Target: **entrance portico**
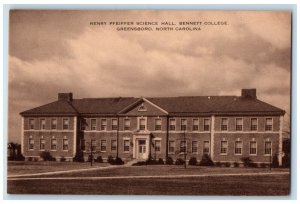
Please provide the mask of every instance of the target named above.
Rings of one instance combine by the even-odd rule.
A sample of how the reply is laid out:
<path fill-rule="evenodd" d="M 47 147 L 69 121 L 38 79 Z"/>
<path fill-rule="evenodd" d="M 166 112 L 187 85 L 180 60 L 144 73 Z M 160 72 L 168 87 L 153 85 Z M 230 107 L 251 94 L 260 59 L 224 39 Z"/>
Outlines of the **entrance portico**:
<path fill-rule="evenodd" d="M 147 160 L 149 156 L 150 150 L 150 131 L 146 130 L 142 130 L 144 131 L 138 131 L 134 133 L 133 138 L 133 157 L 134 159 L 143 160 Z"/>

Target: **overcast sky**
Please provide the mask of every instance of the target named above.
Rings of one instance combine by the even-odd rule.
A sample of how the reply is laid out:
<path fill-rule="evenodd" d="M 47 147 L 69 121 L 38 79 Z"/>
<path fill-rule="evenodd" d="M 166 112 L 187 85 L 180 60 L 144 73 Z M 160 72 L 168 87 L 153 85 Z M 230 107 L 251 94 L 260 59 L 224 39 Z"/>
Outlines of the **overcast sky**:
<path fill-rule="evenodd" d="M 57 92 L 73 92 L 74 98 L 93 97 L 110 97 L 127 96 L 140 97 L 198 95 L 240 95 L 241 88 L 256 88 L 259 99 L 290 112 L 290 77 L 291 17 L 289 12 L 243 12 L 163 11 L 115 11 L 111 12 L 97 11 L 14 11 L 10 13 L 9 56 L 9 136 L 8 140 L 20 143 L 21 123 L 19 112 L 57 100 Z M 157 32 L 116 31 L 114 27 L 90 26 L 90 21 L 198 21 L 207 22 L 226 21 L 228 25 L 224 26 L 201 26 L 201 31 L 171 31 Z M 289 117 L 284 117 L 287 125 Z"/>

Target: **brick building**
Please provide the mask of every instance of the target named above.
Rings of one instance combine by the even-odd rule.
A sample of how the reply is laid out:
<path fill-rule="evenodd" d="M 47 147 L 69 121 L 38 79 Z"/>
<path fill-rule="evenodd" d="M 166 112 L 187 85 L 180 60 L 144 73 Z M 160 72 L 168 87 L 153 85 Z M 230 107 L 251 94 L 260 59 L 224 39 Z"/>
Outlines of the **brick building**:
<path fill-rule="evenodd" d="M 186 154 L 187 158 L 196 157 L 199 161 L 203 154 L 209 154 L 214 162 L 240 162 L 241 157 L 250 157 L 255 163 L 268 163 L 273 155 L 277 155 L 280 165 L 282 160 L 282 136 L 283 118 L 285 111 L 257 99 L 255 89 L 242 89 L 241 96 L 198 96 L 176 97 L 138 98 L 95 98 L 73 99 L 72 93 L 59 93 L 57 101 L 20 113 L 22 117 L 22 152 L 26 159 L 31 158 L 39 158 L 42 151 L 48 151 L 58 160 L 62 157 L 71 161 L 79 150 L 83 152 L 86 161 L 92 149 L 95 157 L 100 156 L 105 160 L 110 156 L 117 156 L 127 161 L 134 159 L 146 160 L 150 155 L 154 158 L 160 158 L 164 159 L 168 156 L 174 159 L 181 158 Z"/>

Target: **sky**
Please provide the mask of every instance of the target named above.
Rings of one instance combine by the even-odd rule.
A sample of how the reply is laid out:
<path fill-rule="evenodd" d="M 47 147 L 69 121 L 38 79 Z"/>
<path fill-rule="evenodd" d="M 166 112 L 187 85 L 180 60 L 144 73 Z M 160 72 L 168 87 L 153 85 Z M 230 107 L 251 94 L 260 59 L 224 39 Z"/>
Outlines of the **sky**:
<path fill-rule="evenodd" d="M 93 11 L 76 11 L 12 10 L 10 14 L 9 33 L 9 93 L 8 142 L 12 141 L 20 143 L 21 135 L 21 119 L 20 112 L 57 100 L 57 92 L 72 92 L 74 98 L 99 97 L 124 97 L 128 96 L 137 97 L 233 95 L 239 96 L 242 88 L 256 88 L 259 99 L 283 109 L 287 112 L 284 119 L 284 128 L 288 131 L 290 111 L 291 17 L 290 12 L 270 11 Z M 199 31 L 116 31 L 117 26 L 92 26 L 89 22 L 174 22 L 179 27 L 178 22 L 192 22 L 202 22 Z M 205 22 L 226 22 L 228 25 L 203 25 Z"/>

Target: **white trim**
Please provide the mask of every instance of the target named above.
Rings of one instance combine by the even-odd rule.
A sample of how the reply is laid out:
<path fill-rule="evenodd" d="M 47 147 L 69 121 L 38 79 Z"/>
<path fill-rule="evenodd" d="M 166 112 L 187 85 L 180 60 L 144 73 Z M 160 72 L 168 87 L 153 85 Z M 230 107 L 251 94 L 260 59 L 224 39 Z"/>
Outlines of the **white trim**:
<path fill-rule="evenodd" d="M 73 130 L 59 130 L 55 129 L 51 130 L 52 129 L 48 130 L 24 130 L 24 132 L 73 132 Z"/>
<path fill-rule="evenodd" d="M 142 99 L 151 105 L 155 107 L 160 110 L 166 114 L 168 114 L 168 112 L 160 107 L 153 103 L 147 99 L 146 98 L 142 98 Z"/>
<path fill-rule="evenodd" d="M 21 120 L 21 153 L 24 154 L 24 118 L 22 115 Z"/>
<path fill-rule="evenodd" d="M 121 139 L 126 140 L 130 140 L 130 137 L 124 137 Z"/>
<path fill-rule="evenodd" d="M 250 133 L 254 134 L 253 133 L 257 134 L 261 133 L 266 134 L 270 134 L 268 133 L 273 134 L 275 133 L 276 134 L 281 133 L 278 131 L 274 132 L 268 131 L 267 132 L 261 131 L 260 132 L 256 131 L 230 131 L 226 132 L 222 131 L 216 131 L 215 133 L 231 134 L 235 133 L 238 134 L 252 134 Z"/>
<path fill-rule="evenodd" d="M 155 138 L 153 139 L 154 141 L 158 140 L 162 140 L 162 138 Z"/>

